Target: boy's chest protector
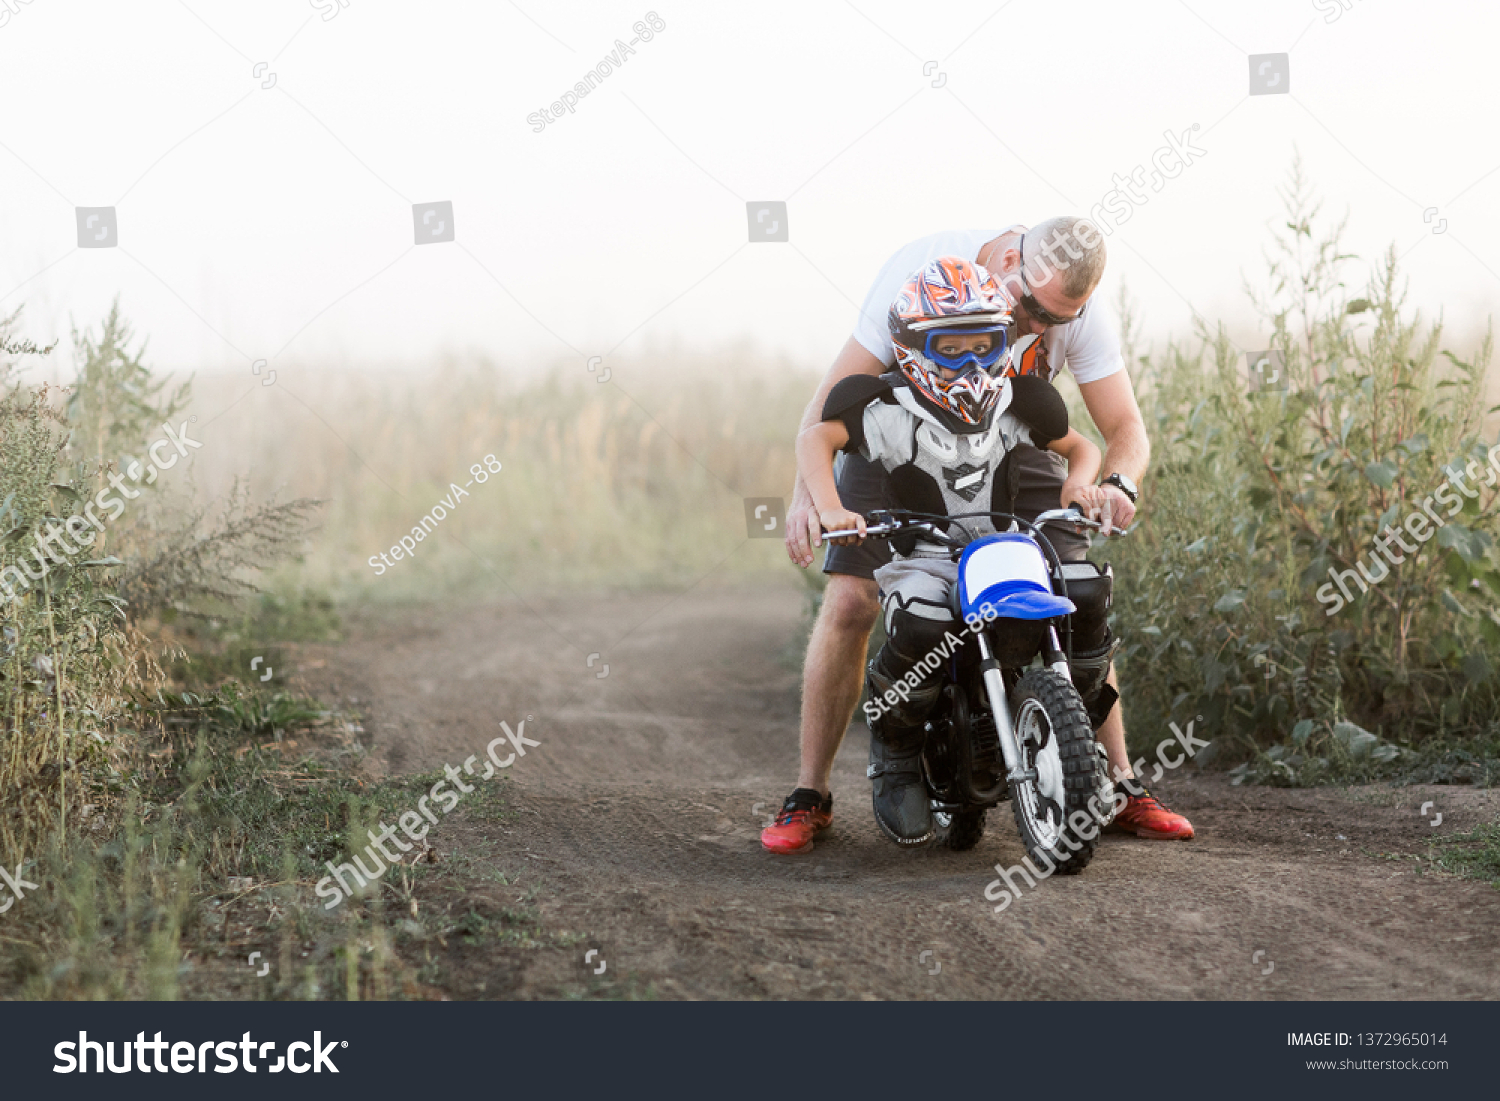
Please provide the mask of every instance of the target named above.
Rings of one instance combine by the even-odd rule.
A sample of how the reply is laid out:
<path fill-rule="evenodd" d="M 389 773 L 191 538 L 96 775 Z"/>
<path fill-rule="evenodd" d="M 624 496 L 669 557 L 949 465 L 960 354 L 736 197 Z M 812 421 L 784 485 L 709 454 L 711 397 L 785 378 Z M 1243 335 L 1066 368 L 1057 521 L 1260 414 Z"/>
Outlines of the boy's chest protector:
<path fill-rule="evenodd" d="M 1011 418 L 997 418 L 985 433 L 957 435 L 938 428 L 925 420 L 915 419 L 909 458 L 888 468 L 891 486 L 901 507 L 915 511 L 949 515 L 997 509 L 995 483 L 1003 459 L 1014 442 L 1008 438 L 1005 422 Z M 977 521 L 976 533 L 985 533 L 994 530 L 986 521 Z"/>

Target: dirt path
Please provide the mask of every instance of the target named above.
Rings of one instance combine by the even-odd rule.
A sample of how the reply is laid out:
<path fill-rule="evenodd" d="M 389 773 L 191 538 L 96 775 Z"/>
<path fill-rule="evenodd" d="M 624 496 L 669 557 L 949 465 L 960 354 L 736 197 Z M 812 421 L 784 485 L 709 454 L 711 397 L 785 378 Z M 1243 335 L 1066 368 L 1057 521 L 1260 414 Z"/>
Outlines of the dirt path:
<path fill-rule="evenodd" d="M 864 726 L 851 729 L 834 776 L 835 824 L 808 856 L 775 859 L 759 850 L 757 831 L 795 779 L 798 676 L 789 656 L 802 611 L 800 597 L 790 588 L 646 595 L 537 604 L 556 632 L 519 607 L 489 606 L 376 618 L 355 625 L 308 686 L 358 699 L 378 767 L 406 773 L 458 763 L 529 713 L 526 734 L 543 743 L 515 765 L 506 796 L 517 815 L 505 824 L 456 824 L 436 843 L 472 853 L 497 853 L 512 882 L 496 898 L 531 888 L 545 929 L 577 933 L 576 947 L 502 948 L 468 953 L 461 973 L 443 984 L 453 997 L 560 997 L 591 993 L 693 998 L 1495 998 L 1500 995 L 1500 892 L 1482 883 L 1420 873 L 1416 861 L 1391 856 L 1424 852 L 1434 831 L 1416 811 L 1421 800 L 1437 800 L 1446 833 L 1496 819 L 1500 793 L 1451 788 L 1294 791 L 1232 788 L 1220 774 L 1174 777 L 1159 785 L 1162 796 L 1195 821 L 1197 841 L 1161 844 L 1111 836 L 1083 876 L 1047 880 L 997 916 L 982 896 L 997 863 L 1018 864 L 1023 852 L 1004 806 L 975 851 L 902 853 L 879 836 L 870 816 Z M 559 635 L 602 653 L 592 667 Z"/>

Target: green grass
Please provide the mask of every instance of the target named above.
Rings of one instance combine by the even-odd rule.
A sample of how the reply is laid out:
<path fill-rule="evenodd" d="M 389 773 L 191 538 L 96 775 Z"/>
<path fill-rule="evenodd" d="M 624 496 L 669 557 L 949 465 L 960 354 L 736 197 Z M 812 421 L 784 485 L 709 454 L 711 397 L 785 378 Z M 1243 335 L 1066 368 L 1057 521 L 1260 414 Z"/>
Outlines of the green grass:
<path fill-rule="evenodd" d="M 287 644 L 335 642 L 342 638 L 343 624 L 336 602 L 326 593 L 287 587 L 285 591 L 264 591 L 243 609 L 221 609 L 221 614 L 204 618 L 161 616 L 161 625 L 178 647 L 165 669 L 174 682 L 191 687 L 209 687 L 231 678 L 247 682 L 256 681 L 266 668 L 286 668 Z M 255 656 L 264 659 L 253 670 L 250 665 Z"/>
<path fill-rule="evenodd" d="M 1477 738 L 1446 734 L 1403 743 L 1365 740 L 1363 730 L 1344 740 L 1327 730 L 1320 734 L 1303 732 L 1301 723 L 1289 741 L 1263 749 L 1240 737 L 1235 749 L 1250 758 L 1229 772 L 1234 782 L 1290 787 L 1384 783 L 1403 785 L 1428 784 L 1466 784 L 1490 788 L 1500 782 L 1500 726 Z"/>
<path fill-rule="evenodd" d="M 1483 880 L 1500 891 L 1500 823 L 1483 824 L 1468 832 L 1434 840 L 1433 845 L 1438 851 L 1433 861 L 1440 867 L 1463 878 Z"/>
<path fill-rule="evenodd" d="M 550 943 L 528 895 L 514 905 L 500 906 L 468 894 L 470 880 L 507 881 L 482 861 L 456 858 L 389 869 L 375 888 L 327 912 L 313 890 L 328 861 L 342 862 L 366 844 L 366 829 L 412 808 L 442 775 L 442 771 L 373 783 L 357 774 L 362 756 L 342 716 L 286 694 L 245 692 L 232 684 L 214 692 L 163 694 L 136 714 L 143 731 L 152 717 L 173 719 L 155 755 L 110 782 L 96 781 L 85 797 L 94 808 L 82 830 L 28 861 L 22 874 L 40 886 L 10 912 L 0 944 L 0 987 L 22 998 L 392 998 L 422 989 L 415 967 L 402 953 L 435 939 L 458 937 L 463 944 L 534 948 Z M 495 821 L 508 817 L 502 780 L 492 780 L 465 796 L 450 820 Z M 276 963 L 274 976 L 259 978 L 245 963 L 252 947 Z"/>
<path fill-rule="evenodd" d="M 657 1001 L 661 996 L 654 983 L 643 979 L 635 972 L 626 972 L 616 977 L 608 976 L 591 976 L 588 988 L 581 990 L 570 990 L 564 994 L 564 999 L 570 1001 Z"/>
<path fill-rule="evenodd" d="M 544 942 L 538 937 L 538 915 L 531 906 L 502 907 L 487 913 L 472 907 L 444 932 L 447 936 L 456 937 L 468 946 L 494 944 L 509 947 L 536 948 Z"/>

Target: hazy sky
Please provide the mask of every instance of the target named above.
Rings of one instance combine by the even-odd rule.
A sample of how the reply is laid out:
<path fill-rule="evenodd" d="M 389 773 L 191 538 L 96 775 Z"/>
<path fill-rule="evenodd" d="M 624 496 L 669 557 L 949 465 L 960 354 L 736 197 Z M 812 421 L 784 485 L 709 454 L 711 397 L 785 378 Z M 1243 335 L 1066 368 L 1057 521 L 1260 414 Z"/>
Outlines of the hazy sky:
<path fill-rule="evenodd" d="M 1203 155 L 1153 186 L 1109 237 L 1108 295 L 1126 280 L 1153 333 L 1186 332 L 1191 313 L 1243 316 L 1242 275 L 1255 274 L 1295 148 L 1331 210 L 1349 213 L 1351 250 L 1372 258 L 1394 241 L 1412 278 L 1413 300 L 1467 329 L 1500 299 L 1500 104 L 1492 87 L 1495 5 L 1374 0 L 918 3 L 619 3 L 150 0 L 0 0 L 0 310 L 26 304 L 25 334 L 41 343 L 98 318 L 117 294 L 162 367 L 245 371 L 260 357 L 293 374 L 329 364 L 430 363 L 436 354 L 482 352 L 514 365 L 745 339 L 820 366 L 834 355 L 881 260 L 904 240 L 944 227 L 994 226 L 1087 210 L 1184 131 Z M 454 240 L 416 246 L 413 204 L 451 201 Z M 785 201 L 788 240 L 751 243 L 747 202 Z M 79 248 L 79 207 L 115 207 L 117 247 Z M 592 92 L 540 131 L 534 118 L 597 67 Z M 1287 54 L 1255 77 L 1272 87 L 1252 97 L 1252 54 Z M 634 26 L 650 13 L 662 28 L 647 42 Z M 636 38 L 618 65 L 599 63 Z"/>

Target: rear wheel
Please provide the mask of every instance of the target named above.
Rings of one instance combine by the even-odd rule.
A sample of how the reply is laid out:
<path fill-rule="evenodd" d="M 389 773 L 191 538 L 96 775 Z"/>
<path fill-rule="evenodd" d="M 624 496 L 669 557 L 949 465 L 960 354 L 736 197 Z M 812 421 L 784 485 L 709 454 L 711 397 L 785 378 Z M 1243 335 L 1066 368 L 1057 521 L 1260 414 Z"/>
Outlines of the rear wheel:
<path fill-rule="evenodd" d="M 973 848 L 982 838 L 985 826 L 986 812 L 985 808 L 974 808 L 951 813 L 938 811 L 934 812 L 938 844 L 954 851 L 965 851 Z"/>
<path fill-rule="evenodd" d="M 1093 836 L 1085 838 L 1067 822 L 1077 810 L 1089 815 L 1088 802 L 1096 794 L 1098 759 L 1092 726 L 1080 695 L 1071 683 L 1051 670 L 1033 669 L 1021 676 L 1010 696 L 1014 726 L 1024 769 L 1035 773 L 1035 777 L 1011 784 L 1013 814 L 1029 856 L 1039 870 L 1075 875 L 1091 862 L 1098 836 L 1098 824 L 1091 819 L 1083 828 Z"/>
<path fill-rule="evenodd" d="M 1097 765 L 1095 783 L 1101 809 L 1103 813 L 1099 823 L 1102 828 L 1110 825 L 1116 814 L 1113 806 L 1116 789 L 1111 776 L 1112 772 L 1107 754 L 1103 746 L 1096 742 Z"/>

